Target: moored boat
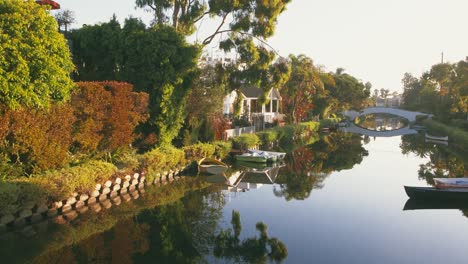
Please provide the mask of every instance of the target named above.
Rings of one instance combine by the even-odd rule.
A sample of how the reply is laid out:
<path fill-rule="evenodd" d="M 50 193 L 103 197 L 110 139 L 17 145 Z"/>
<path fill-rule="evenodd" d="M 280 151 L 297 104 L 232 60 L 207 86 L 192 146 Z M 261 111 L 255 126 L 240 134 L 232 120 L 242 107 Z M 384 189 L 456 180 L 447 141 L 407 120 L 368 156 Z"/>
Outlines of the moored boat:
<path fill-rule="evenodd" d="M 236 156 L 236 160 L 241 161 L 251 162 L 260 163 L 265 163 L 268 161 L 268 157 L 264 155 L 260 155 L 256 153 L 243 153 L 245 154 L 237 155 Z"/>
<path fill-rule="evenodd" d="M 435 136 L 430 135 L 426 133 L 425 136 L 427 139 L 439 141 L 448 141 L 448 136 L 443 137 Z"/>
<path fill-rule="evenodd" d="M 405 191 L 410 198 L 419 199 L 426 199 L 449 200 L 464 200 L 468 201 L 468 188 L 446 188 L 440 189 L 433 187 L 422 187 L 404 186 Z"/>
<path fill-rule="evenodd" d="M 249 149 L 251 150 L 247 150 L 251 153 L 255 153 L 260 154 L 264 153 L 268 155 L 269 156 L 278 158 L 276 159 L 278 160 L 283 160 L 285 158 L 286 154 L 285 152 L 277 152 L 269 151 L 257 150 Z"/>
<path fill-rule="evenodd" d="M 202 158 L 202 159 L 198 161 L 198 168 L 199 172 L 203 173 L 214 174 L 219 174 L 225 172 L 228 168 L 228 166 L 224 163 L 215 159 L 209 158 Z"/>
<path fill-rule="evenodd" d="M 468 188 L 468 178 L 434 178 L 435 186 L 438 188 Z"/>

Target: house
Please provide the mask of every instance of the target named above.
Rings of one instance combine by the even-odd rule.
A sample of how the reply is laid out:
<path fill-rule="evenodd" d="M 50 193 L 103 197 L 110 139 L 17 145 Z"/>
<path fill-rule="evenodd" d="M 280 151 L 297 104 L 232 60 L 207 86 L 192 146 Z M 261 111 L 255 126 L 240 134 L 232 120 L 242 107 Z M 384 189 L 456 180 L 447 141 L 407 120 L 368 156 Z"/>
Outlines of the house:
<path fill-rule="evenodd" d="M 240 88 L 240 93 L 243 98 L 243 101 L 241 107 L 241 116 L 247 117 L 248 120 L 251 121 L 256 117 L 263 117 L 263 122 L 268 123 L 273 123 L 275 119 L 281 118 L 282 116 L 280 113 L 280 106 L 282 99 L 279 92 L 276 88 L 270 90 L 269 94 L 267 96 L 268 100 L 267 104 L 261 104 L 259 100 L 263 94 L 262 89 L 250 86 L 251 87 L 247 86 Z M 224 102 L 223 113 L 229 116 L 234 114 L 234 105 L 236 101 L 237 97 L 237 92 L 233 90 L 229 95 L 225 97 Z"/>

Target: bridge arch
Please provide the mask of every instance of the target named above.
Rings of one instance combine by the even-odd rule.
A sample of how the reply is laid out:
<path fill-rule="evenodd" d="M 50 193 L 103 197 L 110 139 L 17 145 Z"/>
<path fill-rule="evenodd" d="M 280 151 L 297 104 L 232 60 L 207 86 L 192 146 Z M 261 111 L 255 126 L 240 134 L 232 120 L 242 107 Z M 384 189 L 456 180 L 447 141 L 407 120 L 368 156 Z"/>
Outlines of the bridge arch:
<path fill-rule="evenodd" d="M 371 114 L 383 113 L 390 114 L 398 116 L 405 118 L 411 122 L 412 122 L 416 121 L 416 117 L 419 116 L 425 116 L 432 117 L 432 115 L 426 113 L 409 111 L 401 109 L 396 108 L 380 107 L 370 107 L 358 112 L 353 110 L 343 111 L 343 115 L 348 117 L 352 120 L 359 116 Z"/>

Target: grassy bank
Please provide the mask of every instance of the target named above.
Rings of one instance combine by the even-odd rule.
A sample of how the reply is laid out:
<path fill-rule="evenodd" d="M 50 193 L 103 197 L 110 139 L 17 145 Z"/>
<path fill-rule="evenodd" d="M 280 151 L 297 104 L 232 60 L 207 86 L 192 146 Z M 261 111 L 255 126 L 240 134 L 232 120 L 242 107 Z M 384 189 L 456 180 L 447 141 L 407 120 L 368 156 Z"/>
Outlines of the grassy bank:
<path fill-rule="evenodd" d="M 449 140 L 450 142 L 456 144 L 454 145 L 468 146 L 468 132 L 462 129 L 455 127 L 449 126 L 440 122 L 430 119 L 428 119 L 423 121 L 423 125 L 425 125 L 429 130 L 441 135 L 447 135 L 449 136 Z"/>
<path fill-rule="evenodd" d="M 199 143 L 179 149 L 171 146 L 156 148 L 144 154 L 137 154 L 133 152 L 128 152 L 114 159 L 112 163 L 100 160 L 94 160 L 56 170 L 51 170 L 25 177 L 6 179 L 0 182 L 0 215 L 15 214 L 24 207 L 32 208 L 35 204 L 44 204 L 67 199 L 75 193 L 90 193 L 97 183 L 103 183 L 108 180 L 112 180 L 118 177 L 123 178 L 126 174 L 139 173 L 144 173 L 147 181 L 151 181 L 168 171 L 184 168 L 193 161 L 206 157 L 225 158 L 231 149 L 231 142 L 214 142 L 212 143 Z"/>

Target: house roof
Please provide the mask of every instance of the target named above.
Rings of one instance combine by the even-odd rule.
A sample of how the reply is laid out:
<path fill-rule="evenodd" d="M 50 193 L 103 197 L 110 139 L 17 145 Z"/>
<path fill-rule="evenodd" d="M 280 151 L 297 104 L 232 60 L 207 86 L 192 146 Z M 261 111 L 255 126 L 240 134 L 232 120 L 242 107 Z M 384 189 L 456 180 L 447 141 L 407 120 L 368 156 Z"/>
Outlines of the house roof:
<path fill-rule="evenodd" d="M 263 92 L 263 90 L 259 88 L 252 86 L 245 86 L 241 88 L 240 89 L 240 90 L 245 97 L 250 98 L 259 98 L 262 96 Z M 281 99 L 281 97 L 279 92 L 276 88 L 272 88 L 270 92 L 269 97 L 273 99 Z"/>

